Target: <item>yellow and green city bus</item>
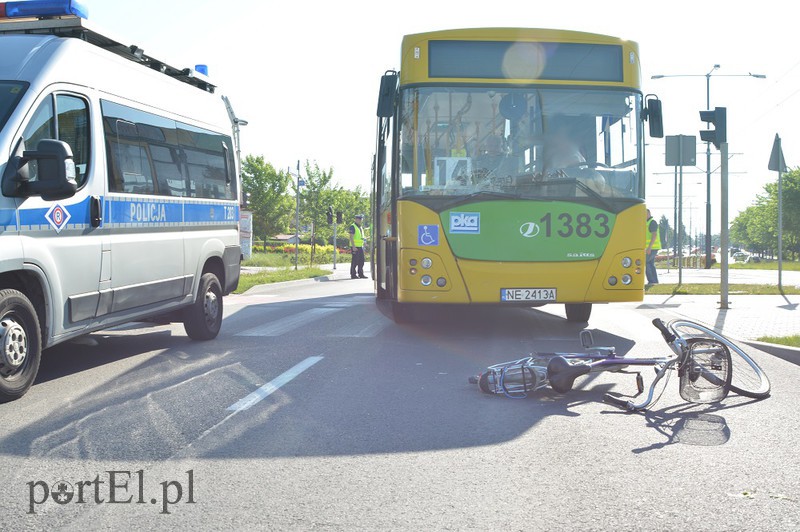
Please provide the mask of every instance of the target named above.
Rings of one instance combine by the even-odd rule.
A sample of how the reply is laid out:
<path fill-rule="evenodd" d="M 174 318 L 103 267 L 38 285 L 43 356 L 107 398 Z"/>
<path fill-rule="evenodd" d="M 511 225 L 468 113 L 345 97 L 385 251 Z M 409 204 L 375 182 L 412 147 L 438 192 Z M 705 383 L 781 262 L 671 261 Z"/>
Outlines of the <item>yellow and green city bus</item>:
<path fill-rule="evenodd" d="M 400 71 L 387 71 L 382 78 L 378 103 L 377 145 L 373 168 L 374 236 L 372 263 L 379 307 L 390 309 L 395 321 L 409 320 L 418 304 L 487 304 L 536 306 L 564 302 L 569 321 L 588 321 L 593 303 L 642 300 L 644 283 L 644 150 L 645 120 L 653 137 L 663 137 L 660 100 L 641 93 L 638 44 L 598 34 L 546 29 L 493 28 L 452 30 L 409 35 L 403 39 Z"/>

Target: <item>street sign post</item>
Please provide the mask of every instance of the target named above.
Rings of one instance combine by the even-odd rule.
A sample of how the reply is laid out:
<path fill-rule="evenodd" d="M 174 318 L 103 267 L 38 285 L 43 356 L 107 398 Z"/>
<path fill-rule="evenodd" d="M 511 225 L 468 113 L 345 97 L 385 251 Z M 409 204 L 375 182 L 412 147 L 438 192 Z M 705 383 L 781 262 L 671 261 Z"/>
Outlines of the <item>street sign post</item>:
<path fill-rule="evenodd" d="M 776 133 L 770 158 L 768 165 L 769 170 L 778 172 L 778 284 L 779 290 L 783 295 L 782 278 L 782 193 L 782 173 L 787 171 L 782 151 L 781 140 L 778 134 Z"/>
<path fill-rule="evenodd" d="M 678 208 L 677 209 L 678 213 L 675 231 L 677 231 L 677 239 L 674 249 L 678 262 L 678 285 L 682 285 L 682 253 L 678 251 L 683 248 L 682 213 L 683 166 L 694 166 L 696 163 L 696 136 L 676 135 L 674 136 L 666 136 L 666 165 L 679 168 L 679 177 L 676 173 L 676 183 Z"/>

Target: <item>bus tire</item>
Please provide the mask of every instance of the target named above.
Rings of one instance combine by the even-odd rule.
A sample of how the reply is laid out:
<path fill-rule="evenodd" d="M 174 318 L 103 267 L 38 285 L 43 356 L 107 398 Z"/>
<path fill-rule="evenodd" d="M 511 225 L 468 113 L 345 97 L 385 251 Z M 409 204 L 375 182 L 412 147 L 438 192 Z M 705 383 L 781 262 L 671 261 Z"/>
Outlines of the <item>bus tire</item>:
<path fill-rule="evenodd" d="M 571 322 L 588 322 L 592 311 L 592 304 L 590 303 L 571 304 L 567 303 L 565 306 L 567 320 Z"/>
<path fill-rule="evenodd" d="M 223 314 L 223 298 L 221 285 L 216 275 L 212 273 L 204 273 L 201 278 L 196 301 L 189 307 L 185 309 L 183 322 L 186 333 L 192 340 L 210 340 L 216 337 L 220 331 Z"/>
<path fill-rule="evenodd" d="M 21 292 L 11 289 L 0 290 L 0 361 L 0 402 L 8 402 L 19 398 L 26 393 L 33 383 L 38 372 L 41 358 L 41 330 L 39 320 L 34 307 L 28 298 Z"/>

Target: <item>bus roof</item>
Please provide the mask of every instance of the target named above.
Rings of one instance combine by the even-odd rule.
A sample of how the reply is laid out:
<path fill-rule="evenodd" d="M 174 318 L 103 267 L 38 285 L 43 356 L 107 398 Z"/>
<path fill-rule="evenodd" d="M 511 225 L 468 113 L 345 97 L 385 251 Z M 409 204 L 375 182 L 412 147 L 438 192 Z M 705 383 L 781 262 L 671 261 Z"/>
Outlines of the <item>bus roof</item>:
<path fill-rule="evenodd" d="M 562 29 L 544 28 L 496 27 L 490 28 L 468 28 L 439 30 L 406 35 L 404 39 L 404 46 L 407 41 L 416 41 L 436 39 L 471 39 L 508 40 L 512 36 L 521 41 L 580 42 L 578 41 L 616 43 L 631 42 L 612 36 L 601 34 Z"/>
<path fill-rule="evenodd" d="M 420 83 L 541 83 L 548 84 L 571 83 L 613 86 L 640 87 L 639 53 L 637 42 L 606 35 L 561 29 L 497 27 L 483 28 L 452 29 L 406 35 L 403 39 L 400 72 L 400 85 Z M 509 50 L 516 55 L 517 64 L 525 67 L 518 74 L 500 73 L 502 61 Z M 431 54 L 434 44 L 439 47 L 440 54 L 438 59 Z M 547 71 L 563 60 L 563 68 Z M 532 46 L 514 46 L 526 43 Z M 554 51 L 565 52 L 559 56 Z M 437 69 L 437 64 L 447 68 Z M 464 67 L 458 68 L 459 61 Z"/>

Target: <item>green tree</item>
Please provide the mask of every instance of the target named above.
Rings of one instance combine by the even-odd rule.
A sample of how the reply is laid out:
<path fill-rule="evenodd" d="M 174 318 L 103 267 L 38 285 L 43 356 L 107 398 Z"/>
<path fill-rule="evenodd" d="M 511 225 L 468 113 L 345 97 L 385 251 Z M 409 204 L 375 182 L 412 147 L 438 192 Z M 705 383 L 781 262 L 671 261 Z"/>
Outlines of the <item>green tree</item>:
<path fill-rule="evenodd" d="M 746 249 L 754 252 L 774 254 L 777 252 L 778 235 L 778 182 L 765 184 L 764 194 L 758 195 L 754 204 L 743 211 L 733 220 L 730 231 L 731 241 Z M 782 175 L 783 227 L 783 245 L 786 258 L 796 260 L 800 254 L 800 169 L 795 169 Z"/>
<path fill-rule="evenodd" d="M 310 259 L 312 264 L 314 263 L 317 239 L 318 235 L 323 238 L 332 232 L 327 223 L 327 208 L 332 205 L 333 193 L 331 182 L 334 170 L 322 170 L 316 162 L 313 166 L 306 160 L 305 169 L 305 184 L 300 191 L 300 223 L 311 226 L 311 252 Z"/>
<path fill-rule="evenodd" d="M 253 211 L 253 235 L 265 238 L 287 231 L 294 209 L 294 204 L 291 197 L 287 193 L 292 177 L 287 173 L 279 172 L 261 156 L 247 155 L 242 166 L 242 186 L 246 201 L 246 209 Z"/>
<path fill-rule="evenodd" d="M 335 189 L 333 192 L 333 200 L 334 212 L 338 211 L 342 212 L 342 224 L 339 225 L 337 237 L 344 246 L 349 239 L 348 232 L 348 227 L 354 223 L 354 216 L 357 214 L 364 214 L 365 216 L 362 227 L 366 236 L 369 241 L 370 232 L 369 228 L 371 219 L 369 209 L 369 198 L 358 185 L 355 190 L 349 190 Z"/>

